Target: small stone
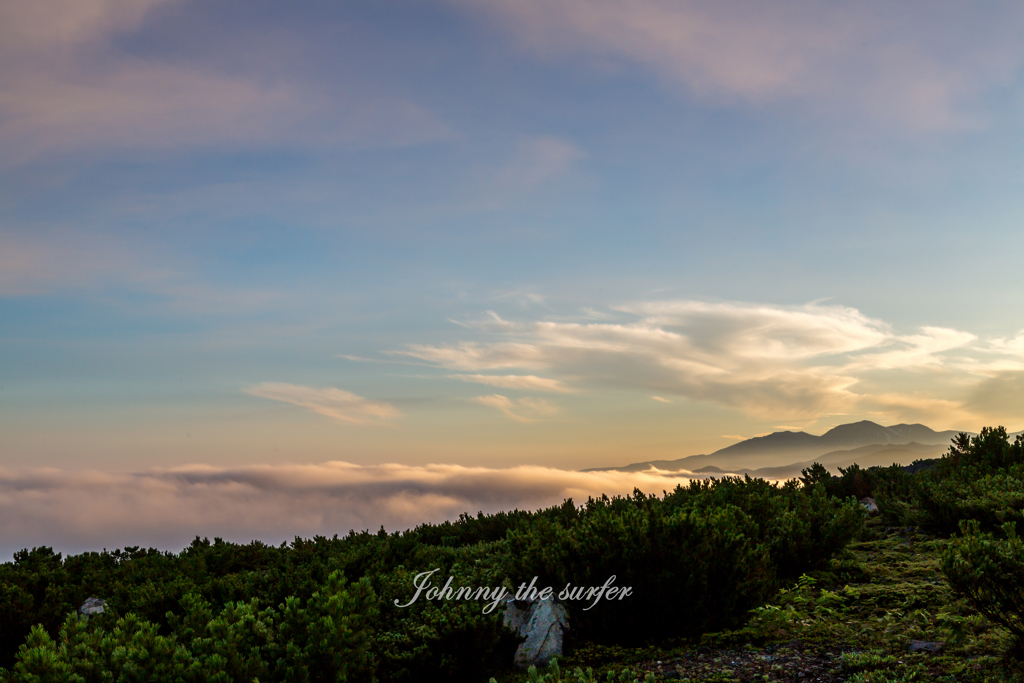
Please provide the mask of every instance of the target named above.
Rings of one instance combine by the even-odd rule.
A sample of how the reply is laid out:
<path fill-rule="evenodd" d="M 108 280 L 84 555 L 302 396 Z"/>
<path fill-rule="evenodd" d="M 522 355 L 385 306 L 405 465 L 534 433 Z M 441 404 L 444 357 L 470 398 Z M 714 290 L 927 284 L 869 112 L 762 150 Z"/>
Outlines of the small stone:
<path fill-rule="evenodd" d="M 875 501 L 872 497 L 866 497 L 860 500 L 861 505 L 866 509 L 869 514 L 873 516 L 879 514 L 879 509 Z"/>
<path fill-rule="evenodd" d="M 95 597 L 89 597 L 82 605 L 79 609 L 80 613 L 86 616 L 97 614 L 102 614 L 105 610 L 105 601 Z"/>

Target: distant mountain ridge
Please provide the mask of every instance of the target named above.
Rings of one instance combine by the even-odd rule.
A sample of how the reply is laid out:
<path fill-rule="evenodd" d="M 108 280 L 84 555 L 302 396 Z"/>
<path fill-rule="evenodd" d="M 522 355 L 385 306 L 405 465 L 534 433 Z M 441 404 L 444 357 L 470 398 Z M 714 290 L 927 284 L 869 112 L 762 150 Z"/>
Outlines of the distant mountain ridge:
<path fill-rule="evenodd" d="M 822 456 L 836 454 L 831 460 L 845 460 L 841 452 L 873 446 L 878 448 L 867 448 L 858 454 L 865 458 L 890 446 L 913 444 L 916 448 L 902 450 L 919 454 L 922 446 L 942 446 L 938 453 L 942 452 L 959 430 L 936 431 L 922 424 L 899 424 L 886 427 L 870 421 L 864 421 L 836 426 L 819 436 L 800 431 L 783 431 L 748 439 L 706 455 L 695 455 L 673 460 L 648 461 L 619 467 L 591 468 L 582 471 L 612 471 L 635 472 L 655 468 L 668 471 L 694 471 L 707 467 L 729 472 L 758 470 L 768 467 L 788 470 L 799 464 L 808 465 Z M 937 449 L 923 449 L 930 454 Z"/>
<path fill-rule="evenodd" d="M 926 460 L 940 457 L 945 453 L 947 446 L 940 444 L 921 444 L 912 442 L 908 444 L 884 445 L 870 445 L 848 450 L 838 450 L 818 456 L 806 461 L 791 463 L 787 465 L 766 467 L 755 469 L 743 468 L 728 470 L 713 466 L 709 466 L 696 470 L 694 474 L 727 474 L 736 475 L 749 474 L 750 476 L 773 480 L 791 479 L 801 476 L 802 470 L 816 463 L 820 463 L 836 475 L 840 468 L 847 468 L 855 463 L 864 468 L 875 466 L 887 467 L 893 464 L 906 465 L 918 460 Z"/>

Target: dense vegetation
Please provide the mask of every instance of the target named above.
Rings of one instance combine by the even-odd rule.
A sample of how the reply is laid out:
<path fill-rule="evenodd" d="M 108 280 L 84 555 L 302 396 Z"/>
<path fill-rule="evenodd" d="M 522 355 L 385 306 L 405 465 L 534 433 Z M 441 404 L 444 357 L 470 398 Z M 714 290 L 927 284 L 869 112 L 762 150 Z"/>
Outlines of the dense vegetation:
<path fill-rule="evenodd" d="M 0 569 L 0 681 L 406 681 L 511 679 L 510 663 L 519 639 L 502 625 L 502 608 L 485 613 L 483 602 L 419 600 L 408 606 L 418 574 L 432 570 L 437 584 L 452 576 L 454 586 L 514 588 L 536 577 L 538 586 L 600 586 L 611 576 L 633 591 L 625 600 L 570 602 L 570 663 L 584 668 L 566 680 L 598 680 L 585 666 L 633 663 L 646 647 L 702 642 L 827 637 L 835 647 L 867 647 L 864 661 L 835 650 L 851 680 L 916 680 L 883 677 L 886 659 L 905 644 L 884 641 L 895 633 L 939 634 L 954 647 L 970 634 L 996 643 L 1000 631 L 1024 638 L 1024 595 L 1016 578 L 1024 575 L 1024 545 L 1014 526 L 1024 508 L 1024 439 L 1011 443 L 1000 427 L 956 438 L 944 458 L 904 468 L 847 468 L 834 477 L 819 465 L 804 471 L 802 479 L 777 486 L 751 478 L 700 481 L 664 494 L 591 499 L 578 508 L 571 501 L 545 510 L 469 516 L 396 534 L 362 532 L 272 546 L 197 539 L 179 554 L 136 548 L 63 557 L 46 548 L 21 551 Z M 897 575 L 872 588 L 881 575 L 849 554 L 850 543 L 872 558 L 887 558 L 894 529 L 922 535 L 914 558 L 929 583 L 920 589 L 898 589 L 903 608 L 888 605 L 890 587 L 910 585 Z M 84 619 L 75 611 L 91 595 L 106 599 L 106 612 Z M 865 513 L 857 498 L 874 495 L 883 514 L 864 529 Z M 641 671 L 620 669 L 615 680 L 644 680 Z M 533 680 L 563 680 L 563 672 L 547 672 Z"/>
<path fill-rule="evenodd" d="M 1017 535 L 1023 438 L 1010 441 L 1004 429 L 984 429 L 977 437 L 958 436 L 943 458 L 902 467 L 864 469 L 853 466 L 832 477 L 822 466 L 803 471 L 804 486 L 822 488 L 835 497 L 874 496 L 882 513 L 868 521 L 858 537 L 823 567 L 800 576 L 752 611 L 750 619 L 740 628 L 704 634 L 700 639 L 635 648 L 590 645 L 579 647 L 563 662 L 563 669 L 597 667 L 603 671 L 629 669 L 628 679 L 734 682 L 815 680 L 824 683 L 903 683 L 911 681 L 939 681 L 949 683 L 1022 683 L 1024 677 L 1024 539 Z"/>
<path fill-rule="evenodd" d="M 855 466 L 841 472 L 841 477 L 829 477 L 817 468 L 804 471 L 804 479 L 822 482 L 833 495 L 877 495 L 880 509 L 891 523 L 914 526 L 943 536 L 954 535 L 942 554 L 941 567 L 951 585 L 981 613 L 1005 627 L 1024 644 L 1024 542 L 1017 536 L 1016 525 L 1024 519 L 1024 435 L 1020 435 L 1011 443 L 1004 428 L 984 428 L 976 437 L 961 433 L 956 437 L 943 458 L 909 468 L 892 467 L 863 470 Z"/>
<path fill-rule="evenodd" d="M 573 611 L 573 627 L 581 637 L 598 642 L 632 644 L 673 636 L 690 636 L 735 625 L 784 582 L 823 563 L 855 536 L 863 521 L 863 511 L 855 500 L 840 501 L 819 489 L 804 489 L 794 482 L 775 487 L 760 479 L 695 482 L 660 499 L 635 493 L 631 498 L 590 500 L 576 515 L 541 519 L 509 532 L 511 575 L 518 580 L 537 575 L 548 585 L 598 586 L 613 574 L 623 584 L 633 587 L 633 595 L 627 600 L 599 603 L 594 609 Z"/>
<path fill-rule="evenodd" d="M 863 513 L 854 501 L 843 501 L 793 482 L 777 488 L 758 479 L 694 482 L 660 498 L 636 492 L 631 497 L 591 499 L 579 509 L 570 501 L 547 510 L 470 517 L 395 534 L 362 532 L 271 547 L 255 542 L 245 546 L 197 539 L 180 554 L 134 548 L 62 558 L 45 547 L 21 552 L 2 568 L 0 658 L 14 680 L 120 680 L 214 681 L 427 680 L 485 680 L 485 674 L 507 668 L 519 641 L 503 625 L 501 608 L 485 615 L 480 602 L 419 600 L 407 607 L 417 573 L 437 568 L 436 577 L 454 577 L 453 586 L 517 586 L 537 576 L 539 586 L 600 586 L 614 573 L 618 585 L 634 589 L 628 600 L 599 602 L 592 610 L 571 609 L 574 636 L 604 642 L 634 643 L 667 635 L 689 635 L 736 624 L 784 582 L 820 564 L 851 540 L 861 526 Z M 109 611 L 84 621 L 73 614 L 91 595 L 106 599 Z"/>

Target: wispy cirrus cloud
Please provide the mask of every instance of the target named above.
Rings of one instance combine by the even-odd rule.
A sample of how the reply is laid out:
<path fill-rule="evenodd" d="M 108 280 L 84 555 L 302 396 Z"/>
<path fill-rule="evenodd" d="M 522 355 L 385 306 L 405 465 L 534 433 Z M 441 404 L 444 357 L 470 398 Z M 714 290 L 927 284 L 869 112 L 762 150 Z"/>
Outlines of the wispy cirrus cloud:
<path fill-rule="evenodd" d="M 992 377 L 1017 372 L 1024 372 L 1024 330 L 1020 330 L 1015 336 L 991 339 L 982 347 L 983 355 L 977 358 L 967 360 L 973 371 Z"/>
<path fill-rule="evenodd" d="M 621 309 L 641 318 L 633 323 L 570 323 L 542 321 L 532 323 L 527 332 L 516 332 L 514 340 L 460 342 L 445 346 L 412 345 L 400 353 L 452 369 L 467 370 L 525 369 L 546 371 L 548 375 L 577 377 L 588 383 L 651 390 L 660 395 L 674 395 L 715 401 L 752 411 L 802 415 L 842 409 L 853 398 L 848 389 L 857 379 L 838 370 L 837 361 L 850 354 L 881 345 L 893 338 L 886 325 L 849 308 L 812 306 L 786 308 L 745 304 L 683 301 L 638 304 Z"/>
<path fill-rule="evenodd" d="M 399 411 L 387 402 L 367 399 L 338 388 L 318 388 L 282 383 L 265 382 L 248 388 L 244 392 L 254 396 L 282 402 L 306 408 L 316 413 L 347 424 L 384 424 L 389 420 L 400 415 Z"/>
<path fill-rule="evenodd" d="M 168 149 L 201 146 L 278 145 L 285 141 L 298 145 L 397 146 L 448 136 L 447 127 L 419 105 L 381 91 L 370 82 L 349 82 L 342 97 L 299 79 L 214 66 L 214 61 L 189 61 L 128 53 L 118 46 L 116 39 L 135 34 L 179 3 L 174 0 L 140 0 L 123 4 L 101 0 L 45 0 L 31 3 L 6 3 L 0 10 L 0 118 L 0 150 L 6 164 L 22 163 L 47 152 L 97 148 Z M 262 41 L 258 50 L 275 49 Z"/>
<path fill-rule="evenodd" d="M 937 367 L 943 365 L 945 361 L 942 353 L 965 347 L 973 343 L 978 338 L 973 334 L 952 329 L 925 326 L 921 328 L 921 333 L 914 335 L 902 335 L 895 338 L 900 347 L 873 354 L 864 354 L 849 364 L 849 368 L 893 369 L 917 367 Z"/>
<path fill-rule="evenodd" d="M 996 351 L 1007 354 L 1017 356 L 1024 359 L 1024 330 L 1022 330 L 1012 337 L 1001 338 L 993 339 L 990 343 L 991 348 Z"/>
<path fill-rule="evenodd" d="M 1010 82 L 1024 60 L 1024 49 L 1017 38 L 1024 27 L 1024 11 L 1018 3 L 998 2 L 981 15 L 971 5 L 920 3 L 782 1 L 770 3 L 728 3 L 709 1 L 644 0 L 626 3 L 609 0 L 495 0 L 479 3 L 452 0 L 472 12 L 484 14 L 512 34 L 522 50 L 544 58 L 583 54 L 601 60 L 622 60 L 650 69 L 672 87 L 679 87 L 712 104 L 747 102 L 759 105 L 796 101 L 839 116 L 855 111 L 857 118 L 919 131 L 953 129 L 977 124 L 986 91 Z"/>
<path fill-rule="evenodd" d="M 510 389 L 515 389 L 531 391 L 542 391 L 558 393 L 572 393 L 574 390 L 559 380 L 529 375 L 493 375 L 471 374 L 449 375 L 452 379 L 458 379 L 465 382 L 476 383 Z"/>
<path fill-rule="evenodd" d="M 971 417 L 962 395 L 905 394 L 886 384 L 886 377 L 927 370 L 959 377 L 957 387 L 979 380 L 967 367 L 980 352 L 976 335 L 948 328 L 925 327 L 915 334 L 899 334 L 887 323 L 845 306 L 814 304 L 790 306 L 684 300 L 637 303 L 619 307 L 620 314 L 632 316 L 634 321 L 581 323 L 544 320 L 480 327 L 488 339 L 459 341 L 444 345 L 411 345 L 396 353 L 462 372 L 508 370 L 536 372 L 555 381 L 572 377 L 573 387 L 634 389 L 654 392 L 654 400 L 669 401 L 673 395 L 730 406 L 759 417 L 814 419 L 823 415 L 845 415 L 868 412 L 913 416 L 940 415 L 943 422 Z M 508 398 L 488 398 L 491 407 L 518 415 Z M 1007 357 L 1017 350 L 1015 344 L 1005 340 L 995 347 Z"/>
<path fill-rule="evenodd" d="M 196 535 L 245 542 L 256 539 L 274 543 L 300 536 L 345 534 L 350 530 L 403 530 L 425 522 L 440 522 L 466 512 L 532 509 L 559 504 L 569 497 L 579 504 L 591 495 L 630 493 L 634 487 L 656 493 L 687 481 L 688 473 L 658 473 L 582 472 L 533 466 L 500 469 L 437 464 L 418 466 L 387 464 L 364 466 L 340 461 L 314 464 L 255 465 L 231 468 L 202 465 L 124 473 L 96 471 L 69 471 L 50 468 L 0 470 L 0 561 L 9 560 L 16 549 L 44 545 L 75 552 L 136 545 L 174 549 L 186 546 Z"/>
<path fill-rule="evenodd" d="M 496 409 L 515 421 L 527 423 L 549 418 L 558 413 L 559 408 L 542 399 L 523 397 L 514 400 L 500 394 L 492 394 L 492 395 L 477 397 L 473 399 L 476 403 Z"/>

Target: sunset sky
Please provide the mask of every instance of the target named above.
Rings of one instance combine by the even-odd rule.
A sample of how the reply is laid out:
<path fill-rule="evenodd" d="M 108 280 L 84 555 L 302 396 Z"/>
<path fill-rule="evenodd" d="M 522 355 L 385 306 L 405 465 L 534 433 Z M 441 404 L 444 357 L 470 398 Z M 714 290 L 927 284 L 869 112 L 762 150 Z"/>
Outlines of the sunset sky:
<path fill-rule="evenodd" d="M 786 428 L 816 433 L 852 421 L 920 422 L 936 429 L 1024 428 L 1024 4 L 1017 2 L 778 2 L 551 0 L 262 2 L 163 0 L 0 0 L 0 512 L 12 543 L 69 542 L 68 514 L 36 527 L 10 512 L 102 490 L 111 501 L 132 488 L 133 503 L 83 515 L 93 542 L 120 544 L 126 537 L 98 532 L 145 503 L 138 487 L 207 480 L 288 482 L 273 515 L 283 537 L 331 525 L 398 526 L 428 508 L 434 516 L 548 500 L 480 485 L 511 469 L 554 483 L 549 498 L 586 489 L 569 470 L 712 452 L 741 439 Z M 334 517 L 308 502 L 296 513 L 304 481 L 373 482 L 399 497 L 389 513 Z M 194 534 L 187 520 L 147 539 L 171 544 Z M 149 511 L 162 523 L 191 492 Z M 436 496 L 433 508 L 408 493 Z"/>

